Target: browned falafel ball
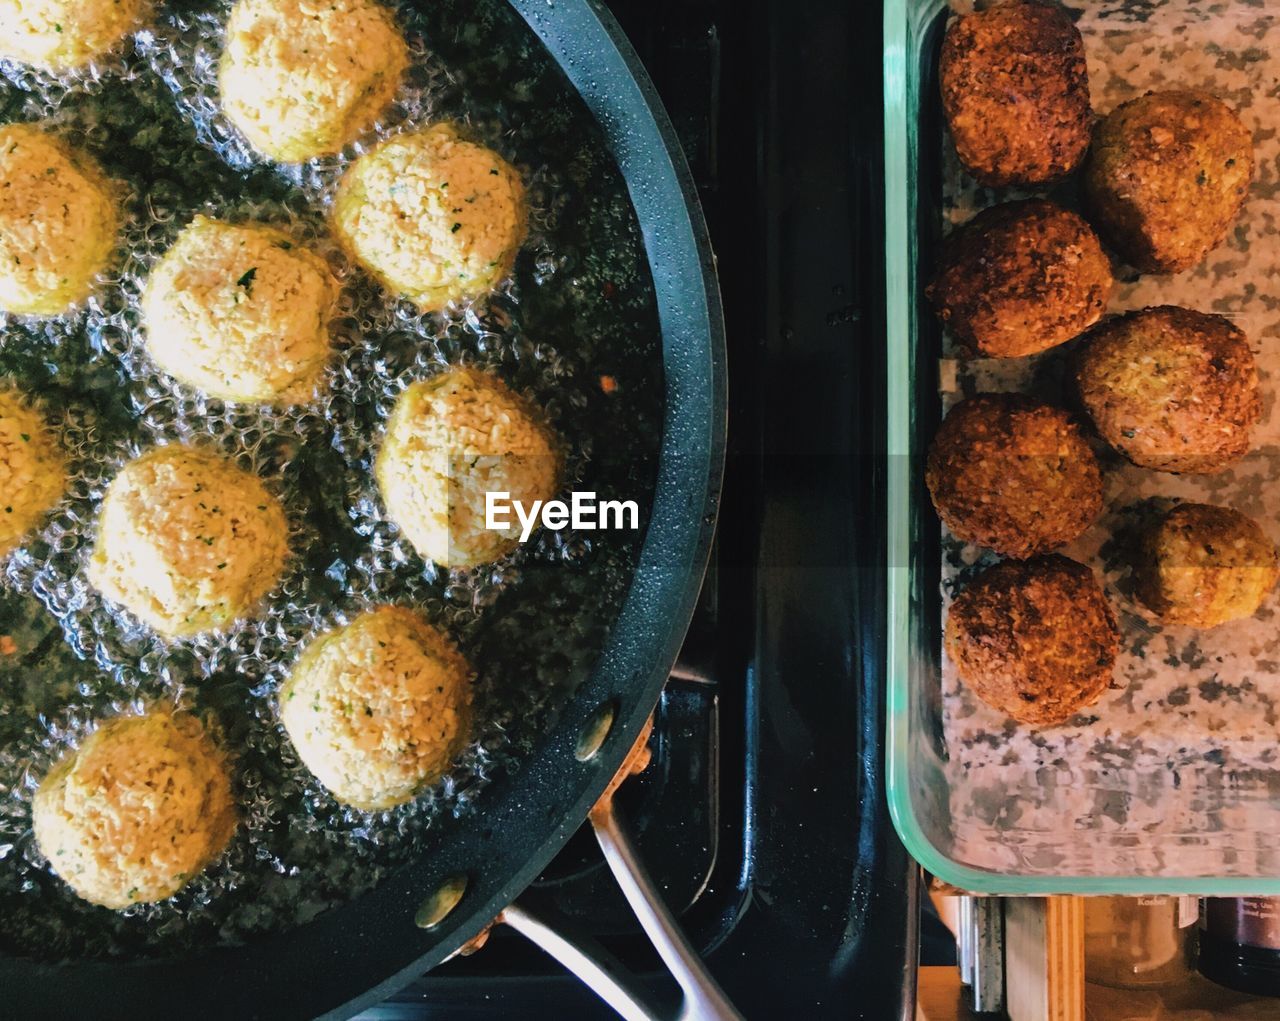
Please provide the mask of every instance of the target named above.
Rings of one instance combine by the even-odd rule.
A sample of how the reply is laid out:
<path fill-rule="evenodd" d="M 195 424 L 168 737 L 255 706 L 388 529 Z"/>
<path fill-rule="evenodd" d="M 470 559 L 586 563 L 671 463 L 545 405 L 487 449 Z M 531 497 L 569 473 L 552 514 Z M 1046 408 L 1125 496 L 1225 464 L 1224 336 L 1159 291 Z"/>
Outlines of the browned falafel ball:
<path fill-rule="evenodd" d="M 985 210 L 951 236 L 944 245 L 940 270 L 927 291 L 939 317 L 959 342 L 980 354 L 993 357 L 1016 357 L 1034 354 L 1070 340 L 1097 322 L 1104 312 L 1113 282 L 1110 263 L 1095 233 L 1080 216 L 1043 199 L 1008 203 Z"/>
<path fill-rule="evenodd" d="M 1092 114 L 1083 40 L 1068 14 L 1059 6 L 1034 1 L 1007 2 L 955 19 L 948 28 L 939 62 L 943 106 L 960 161 L 982 183 L 994 186 L 1042 184 L 1066 176 L 1082 162 L 1089 144 Z"/>
<path fill-rule="evenodd" d="M 1155 616 L 1168 623 L 1210 628 L 1229 621 L 1252 617 L 1277 582 L 1277 550 L 1256 521 L 1230 508 L 1186 502 L 1169 511 L 1145 532 L 1135 570 L 1136 596 Z"/>
<path fill-rule="evenodd" d="M 1119 633 L 1107 599 L 1089 567 L 1055 554 L 1023 562 L 1005 561 L 986 570 L 952 602 L 946 624 L 944 645 L 960 677 L 983 702 L 1021 722 L 1038 726 L 1056 725 L 1097 701 L 1111 683 L 1119 646 Z"/>
<path fill-rule="evenodd" d="M 1252 134 L 1231 109 L 1210 94 L 1192 91 L 1152 92 L 1118 106 L 1099 124 L 1084 175 L 1084 188 L 1091 215 L 1102 234 L 1129 263 L 1145 272 L 1174 273 L 1194 266 L 1223 241 L 1245 202 L 1254 166 Z"/>
<path fill-rule="evenodd" d="M 1102 437 L 1135 465 L 1174 473 L 1213 474 L 1242 457 L 1249 449 L 1252 429 L 1262 413 L 1255 362 L 1246 336 L 1225 317 L 1172 306 L 1157 306 L 1109 319 L 1090 332 L 1078 358 L 1076 376 L 1080 398 Z"/>
<path fill-rule="evenodd" d="M 929 450 L 926 468 L 926 482 L 939 517 L 957 538 L 989 548 L 1007 556 L 1024 558 L 1053 550 L 1075 539 L 1096 519 L 1102 508 L 1102 479 L 1094 454 L 1067 412 L 1020 394 L 987 394 L 966 399 L 948 413 Z"/>

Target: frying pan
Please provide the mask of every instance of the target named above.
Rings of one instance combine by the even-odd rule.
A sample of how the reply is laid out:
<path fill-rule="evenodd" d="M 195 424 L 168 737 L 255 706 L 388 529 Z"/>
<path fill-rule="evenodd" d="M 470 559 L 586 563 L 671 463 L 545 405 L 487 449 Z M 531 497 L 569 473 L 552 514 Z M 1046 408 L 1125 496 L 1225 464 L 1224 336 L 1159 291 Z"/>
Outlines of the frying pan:
<path fill-rule="evenodd" d="M 586 818 L 621 767 L 653 711 L 690 620 L 711 546 L 723 467 L 726 411 L 724 331 L 710 245 L 690 173 L 654 89 L 616 23 L 596 0 L 512 0 L 513 6 L 548 50 L 599 124 L 627 185 L 642 233 L 661 323 L 665 389 L 664 427 L 654 502 L 634 579 L 602 657 L 520 769 L 486 789 L 474 811 L 450 826 L 433 829 L 419 858 L 365 895 L 288 932 L 187 958 L 47 964 L 0 956 L 0 1015 L 22 1018 L 296 1018 L 349 1016 L 382 999 L 481 933 L 541 871 Z M 615 859 L 630 853 L 608 812 L 598 817 Z M 536 936 L 538 922 L 517 910 L 504 919 Z"/>

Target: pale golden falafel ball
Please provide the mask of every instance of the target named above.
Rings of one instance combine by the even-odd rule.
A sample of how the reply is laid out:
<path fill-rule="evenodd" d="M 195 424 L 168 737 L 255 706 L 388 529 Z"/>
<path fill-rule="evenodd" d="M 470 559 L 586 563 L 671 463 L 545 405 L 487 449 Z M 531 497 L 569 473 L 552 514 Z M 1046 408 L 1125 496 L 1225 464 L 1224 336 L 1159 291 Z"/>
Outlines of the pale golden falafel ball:
<path fill-rule="evenodd" d="M 1034 354 L 1070 340 L 1098 321 L 1104 313 L 1113 282 L 1110 263 L 1096 235 L 1081 217 L 1046 200 L 1038 199 L 995 206 L 982 212 L 946 240 L 938 274 L 927 291 L 939 317 L 961 344 L 988 357 L 1018 357 Z"/>
<path fill-rule="evenodd" d="M 1174 473 L 1213 474 L 1244 456 L 1250 448 L 1251 433 L 1261 414 L 1256 366 L 1246 336 L 1225 317 L 1172 306 L 1158 306 L 1112 318 L 1091 331 L 1078 355 L 1076 375 L 1079 397 L 1102 437 L 1135 465 Z"/>
<path fill-rule="evenodd" d="M 467 567 L 496 561 L 518 545 L 520 528 L 512 514 L 512 527 L 502 530 L 486 529 L 486 494 L 504 492 L 527 508 L 553 498 L 559 487 L 561 460 L 556 439 L 525 402 L 495 376 L 471 369 L 455 369 L 410 386 L 396 402 L 374 469 L 386 511 L 420 555 L 445 567 Z"/>
<path fill-rule="evenodd" d="M 64 454 L 58 441 L 42 414 L 14 390 L 0 387 L 0 487 L 5 502 L 0 508 L 0 555 L 4 555 L 19 545 L 61 499 L 66 485 L 66 468 Z"/>
<path fill-rule="evenodd" d="M 339 185 L 333 208 L 334 229 L 355 258 L 391 292 L 407 298 L 426 312 L 441 309 L 452 301 L 481 296 L 495 288 L 510 272 L 526 231 L 524 187 L 518 172 L 493 151 L 462 138 L 453 125 L 444 123 L 391 138 L 353 163 Z"/>
<path fill-rule="evenodd" d="M 219 77 L 222 109 L 255 149 L 278 162 L 298 162 L 338 152 L 374 125 L 393 99 L 408 64 L 408 48 L 388 8 L 375 0 L 238 0 L 229 17 Z"/>
<path fill-rule="evenodd" d="M 339 286 L 324 260 L 279 231 L 261 224 L 235 225 L 197 216 L 153 269 L 141 297 L 147 348 L 162 370 L 213 397 L 242 402 L 301 403 L 313 396 L 320 382 L 330 351 L 329 325 L 335 309 Z"/>
<path fill-rule="evenodd" d="M 1102 480 L 1096 457 L 1067 412 L 1019 394 L 985 394 L 966 399 L 949 412 L 929 449 L 925 479 L 939 517 L 956 538 L 989 548 L 1003 555 L 1024 558 L 1056 549 L 1074 540 L 1092 524 L 1102 510 Z"/>
<path fill-rule="evenodd" d="M 1136 593 L 1141 602 L 1163 622 L 1207 628 L 1254 615 L 1277 582 L 1277 549 L 1254 520 L 1230 508 L 1184 502 L 1171 510 L 1146 530 L 1135 570 Z"/>
<path fill-rule="evenodd" d="M 166 899 L 176 893 L 222 853 L 237 827 L 227 761 L 199 721 L 191 715 L 158 710 L 142 716 L 119 717 L 104 724 L 50 771 L 34 796 L 33 819 L 36 842 L 56 873 L 83 899 L 113 909 Z"/>
<path fill-rule="evenodd" d="M 75 69 L 117 48 L 124 39 L 140 27 L 151 12 L 152 0 L 0 0 L 0 58 L 8 58 L 56 73 Z"/>
<path fill-rule="evenodd" d="M 1192 268 L 1226 238 L 1246 199 L 1254 168 L 1252 134 L 1229 107 L 1209 94 L 1189 91 L 1149 93 L 1119 106 L 1099 124 L 1084 175 L 1084 189 L 1091 216 L 1104 237 L 1133 266 L 1146 272 L 1171 273 Z"/>
<path fill-rule="evenodd" d="M 1032 2 L 1002 2 L 984 10 L 957 17 L 948 28 L 942 48 L 939 67 L 943 107 L 961 164 L 980 182 L 994 186 L 1042 184 L 1067 176 L 1082 162 L 1089 144 L 1092 114 L 1083 40 L 1067 12 L 1055 4 Z"/>
<path fill-rule="evenodd" d="M 98 276 L 108 267 L 122 220 L 117 190 L 90 157 L 73 149 L 36 125 L 12 124 L 0 128 L 0 177 L 5 186 L 0 191 L 0 310 L 21 314 L 58 315 L 88 297 Z"/>
<path fill-rule="evenodd" d="M 1088 567 L 1055 554 L 1026 561 L 1005 561 L 984 571 L 952 602 L 945 627 L 945 648 L 962 681 L 986 704 L 1022 723 L 1037 726 L 1055 726 L 1096 702 L 1111 683 L 1119 648 L 1119 633 L 1108 600 Z"/>
<path fill-rule="evenodd" d="M 470 687 L 473 671 L 449 639 L 410 609 L 386 606 L 359 615 L 354 621 L 313 641 L 302 654 L 280 692 L 280 712 L 283 725 L 303 762 L 337 800 L 364 810 L 383 810 L 405 802 L 442 777 L 470 737 Z"/>
<path fill-rule="evenodd" d="M 178 637 L 219 629 L 250 613 L 281 578 L 288 553 L 288 525 L 282 505 L 257 476 L 243 470 L 220 454 L 197 447 L 172 445 L 155 449 L 126 464 L 109 486 L 100 509 L 97 538 L 88 573 L 91 583 L 110 601 L 120 604 L 163 635 Z"/>

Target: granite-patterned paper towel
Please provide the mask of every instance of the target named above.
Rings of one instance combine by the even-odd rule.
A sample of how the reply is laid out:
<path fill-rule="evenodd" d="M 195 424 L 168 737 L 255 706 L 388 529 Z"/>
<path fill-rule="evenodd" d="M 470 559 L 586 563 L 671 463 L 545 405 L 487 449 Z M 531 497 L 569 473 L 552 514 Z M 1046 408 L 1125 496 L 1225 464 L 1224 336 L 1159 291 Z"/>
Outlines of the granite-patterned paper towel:
<path fill-rule="evenodd" d="M 1196 268 L 1173 276 L 1142 276 L 1121 267 L 1110 312 L 1171 303 L 1230 316 L 1247 334 L 1258 360 L 1264 408 L 1253 451 L 1234 469 L 1212 478 L 1178 477 L 1133 467 L 1110 451 L 1099 450 L 1106 478 L 1106 510 L 1095 526 L 1063 553 L 1091 565 L 1103 576 L 1124 635 L 1114 690 L 1066 725 L 1042 730 L 1017 726 L 975 699 L 944 662 L 943 710 L 955 858 L 979 867 L 1035 873 L 1139 875 L 1278 875 L 1280 863 L 1280 593 L 1274 593 L 1255 618 L 1206 631 L 1150 624 L 1132 601 L 1125 539 L 1151 510 L 1177 498 L 1229 505 L 1256 518 L 1274 541 L 1280 541 L 1280 415 L 1275 406 L 1280 360 L 1280 3 L 1178 0 L 1102 0 L 1074 3 L 1085 40 L 1094 108 L 1099 115 L 1152 88 L 1199 88 L 1217 95 L 1237 110 L 1254 135 L 1257 169 L 1248 202 L 1227 240 Z M 1066 346 L 1038 357 L 1011 361 L 946 359 L 944 404 L 983 390 L 1023 390 L 1061 401 Z M 960 167 L 946 138 L 944 205 L 950 224 L 962 223 L 980 208 L 1016 196 L 977 188 Z M 992 557 L 944 538 L 943 601 L 967 573 Z M 1053 193 L 1070 204 L 1074 191 L 1070 182 Z"/>

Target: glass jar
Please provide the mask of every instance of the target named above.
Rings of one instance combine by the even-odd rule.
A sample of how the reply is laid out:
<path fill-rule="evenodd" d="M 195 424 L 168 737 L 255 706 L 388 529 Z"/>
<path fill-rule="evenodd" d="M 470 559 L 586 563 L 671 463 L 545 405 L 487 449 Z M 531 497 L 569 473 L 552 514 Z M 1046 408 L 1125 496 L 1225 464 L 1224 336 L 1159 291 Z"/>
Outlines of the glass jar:
<path fill-rule="evenodd" d="M 1142 896 L 1138 897 L 1090 897 L 1085 899 L 1085 973 L 1088 981 L 1121 989 L 1154 988 L 1176 984 L 1189 976 L 1191 969 L 1190 937 L 1198 914 L 1196 898 L 1171 896 Z"/>
<path fill-rule="evenodd" d="M 1257 995 L 1280 997 L 1280 897 L 1247 897 L 1243 898 L 1208 898 L 1205 902 L 1205 916 L 1201 935 L 1199 971 L 1211 980 L 1230 989 Z"/>

